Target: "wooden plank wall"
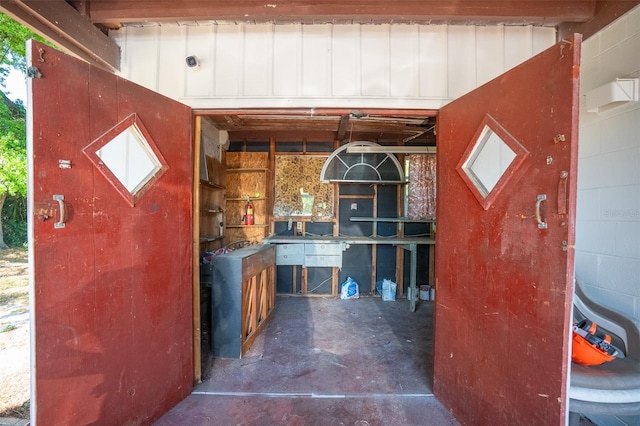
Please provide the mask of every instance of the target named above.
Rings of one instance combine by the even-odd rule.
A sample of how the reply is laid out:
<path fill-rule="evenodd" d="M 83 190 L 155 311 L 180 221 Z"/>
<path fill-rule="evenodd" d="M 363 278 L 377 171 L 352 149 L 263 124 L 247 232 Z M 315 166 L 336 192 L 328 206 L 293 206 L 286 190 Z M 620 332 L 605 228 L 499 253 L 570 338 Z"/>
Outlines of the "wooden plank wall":
<path fill-rule="evenodd" d="M 321 24 L 315 25 L 221 24 L 209 23 L 173 24 L 134 27 L 128 26 L 110 33 L 122 50 L 122 75 L 130 80 L 197 108 L 370 107 L 436 109 L 538 53 L 555 42 L 555 29 L 540 27 L 421 25 L 396 24 L 390 25 L 351 25 Z M 185 57 L 194 54 L 201 61 L 198 68 L 186 67 Z"/>

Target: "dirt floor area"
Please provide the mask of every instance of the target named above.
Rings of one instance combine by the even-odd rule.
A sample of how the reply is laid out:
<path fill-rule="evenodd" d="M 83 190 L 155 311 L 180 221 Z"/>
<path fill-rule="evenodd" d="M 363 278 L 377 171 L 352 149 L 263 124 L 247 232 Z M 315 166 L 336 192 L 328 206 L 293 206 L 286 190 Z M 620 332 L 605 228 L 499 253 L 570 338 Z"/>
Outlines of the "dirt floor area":
<path fill-rule="evenodd" d="M 0 251 L 0 417 L 29 418 L 30 381 L 29 362 L 29 297 L 27 249 L 7 249 Z"/>

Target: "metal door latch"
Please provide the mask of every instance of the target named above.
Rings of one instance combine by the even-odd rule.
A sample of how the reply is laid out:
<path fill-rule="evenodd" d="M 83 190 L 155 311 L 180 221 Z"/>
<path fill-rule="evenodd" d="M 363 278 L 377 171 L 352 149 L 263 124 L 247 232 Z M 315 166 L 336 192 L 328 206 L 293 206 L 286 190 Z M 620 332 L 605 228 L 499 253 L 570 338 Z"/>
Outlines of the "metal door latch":
<path fill-rule="evenodd" d="M 59 221 L 54 223 L 54 228 L 56 229 L 65 228 L 66 224 L 65 223 L 65 212 L 64 195 L 55 194 L 57 195 L 53 195 L 53 200 L 58 202 L 59 208 Z"/>
<path fill-rule="evenodd" d="M 547 198 L 546 194 L 540 194 L 537 196 L 536 207 L 536 218 L 539 230 L 540 229 L 547 229 L 548 226 L 546 222 L 542 220 L 541 213 L 541 206 L 542 202 L 546 200 Z"/>

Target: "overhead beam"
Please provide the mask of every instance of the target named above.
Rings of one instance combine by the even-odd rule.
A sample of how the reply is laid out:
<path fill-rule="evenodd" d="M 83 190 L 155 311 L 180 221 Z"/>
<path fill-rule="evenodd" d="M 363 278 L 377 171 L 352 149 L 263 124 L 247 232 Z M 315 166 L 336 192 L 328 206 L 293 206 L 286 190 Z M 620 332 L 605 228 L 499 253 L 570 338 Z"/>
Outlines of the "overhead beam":
<path fill-rule="evenodd" d="M 341 117 L 336 136 L 336 140 L 341 141 L 343 141 L 346 136 L 350 119 L 350 115 L 346 114 Z"/>
<path fill-rule="evenodd" d="M 184 21 L 207 20 L 247 22 L 271 22 L 284 23 L 291 22 L 314 23 L 332 22 L 387 23 L 393 22 L 432 23 L 463 23 L 467 24 L 510 23 L 554 26 L 564 21 L 585 22 L 593 17 L 596 0 L 526 1 L 438 0 L 323 0 L 297 0 L 268 3 L 262 0 L 209 1 L 193 0 L 130 1 L 126 0 L 98 1 L 90 1 L 90 15 L 93 23 L 127 23 L 152 21 Z"/>
<path fill-rule="evenodd" d="M 116 43 L 96 27 L 86 18 L 79 14 L 77 10 L 63 0 L 38 1 L 34 0 L 0 0 L 0 11 L 27 27 L 56 46 L 91 63 L 110 70 L 120 70 L 120 49 Z"/>
<path fill-rule="evenodd" d="M 351 146 L 346 149 L 346 153 L 391 153 L 414 154 L 436 154 L 436 146 L 359 146 Z"/>
<path fill-rule="evenodd" d="M 586 39 L 598 32 L 600 30 L 638 5 L 640 1 L 634 0 L 627 0 L 623 1 L 598 1 L 593 18 L 585 22 L 564 22 L 558 26 L 558 40 L 567 39 L 572 33 L 579 33 L 583 35 L 583 39 Z"/>

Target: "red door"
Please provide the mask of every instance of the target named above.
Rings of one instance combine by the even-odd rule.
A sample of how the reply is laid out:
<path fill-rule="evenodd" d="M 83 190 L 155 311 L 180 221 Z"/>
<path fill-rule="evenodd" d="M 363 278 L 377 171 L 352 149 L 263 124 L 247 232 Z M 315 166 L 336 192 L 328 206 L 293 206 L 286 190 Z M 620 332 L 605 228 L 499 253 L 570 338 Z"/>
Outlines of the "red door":
<path fill-rule="evenodd" d="M 148 424 L 190 393 L 193 381 L 192 294 L 192 113 L 190 108 L 33 41 L 30 46 L 30 130 L 30 255 L 32 270 L 32 421 L 36 424 L 56 425 L 87 424 Z"/>
<path fill-rule="evenodd" d="M 576 34 L 570 41 L 563 41 L 441 109 L 438 119 L 438 181 L 437 285 L 435 318 L 434 393 L 462 423 L 484 425 L 530 424 L 535 425 L 563 425 L 567 403 L 567 375 L 573 280 L 576 183 L 579 63 L 581 36 Z"/>

